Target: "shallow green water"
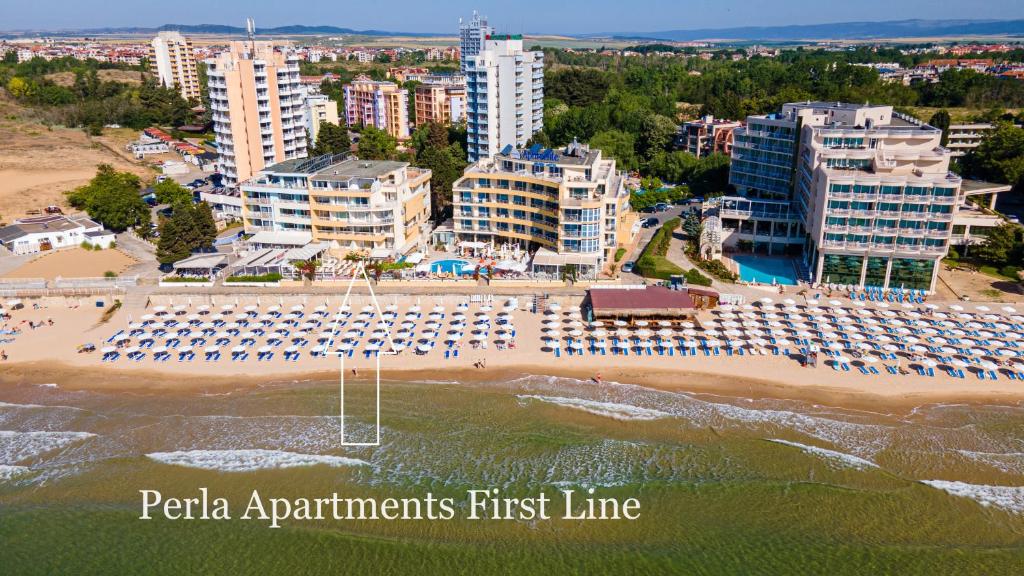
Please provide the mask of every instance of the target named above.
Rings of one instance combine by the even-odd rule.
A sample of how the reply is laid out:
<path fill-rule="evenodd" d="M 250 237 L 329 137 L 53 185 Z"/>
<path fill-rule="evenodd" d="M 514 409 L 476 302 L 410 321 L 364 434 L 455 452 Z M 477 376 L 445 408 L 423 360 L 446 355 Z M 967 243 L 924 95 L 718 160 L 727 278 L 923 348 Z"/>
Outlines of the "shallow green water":
<path fill-rule="evenodd" d="M 1024 409 L 1018 407 L 929 406 L 901 415 L 854 412 L 791 402 L 671 394 L 611 383 L 602 386 L 569 380 L 534 377 L 492 384 L 386 383 L 382 396 L 382 447 L 346 448 L 338 446 L 337 389 L 329 382 L 282 383 L 261 389 L 214 395 L 107 394 L 33 385 L 0 385 L 0 466 L 12 466 L 0 480 L 0 572 L 6 574 L 351 573 L 484 574 L 493 573 L 726 574 L 1019 574 L 1024 563 L 1024 494 L 1013 490 L 1024 485 Z M 159 490 L 168 496 L 194 497 L 201 486 L 243 509 L 253 489 L 274 497 L 423 497 L 427 492 L 463 501 L 466 489 L 497 487 L 507 496 L 556 495 L 559 489 L 594 487 L 599 496 L 640 499 L 642 515 L 635 521 L 573 521 L 557 519 L 541 521 L 469 521 L 462 507 L 454 521 L 288 521 L 278 530 L 258 521 L 140 521 L 140 489 Z M 362 460 L 366 465 L 312 465 L 238 472 L 251 449 Z M 368 434 L 373 397 L 367 385 L 347 393 L 346 410 L 355 434 Z M 925 480 L 957 481 L 961 496 L 924 484 Z"/>

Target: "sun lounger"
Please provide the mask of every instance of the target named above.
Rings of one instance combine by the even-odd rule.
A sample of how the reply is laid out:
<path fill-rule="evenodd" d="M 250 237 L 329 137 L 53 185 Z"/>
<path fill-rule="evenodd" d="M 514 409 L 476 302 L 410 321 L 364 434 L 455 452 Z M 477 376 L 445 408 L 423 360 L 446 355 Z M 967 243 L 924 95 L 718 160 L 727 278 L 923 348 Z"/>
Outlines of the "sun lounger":
<path fill-rule="evenodd" d="M 886 365 L 885 367 L 887 372 L 892 375 L 898 375 L 899 373 L 897 369 L 893 366 Z"/>

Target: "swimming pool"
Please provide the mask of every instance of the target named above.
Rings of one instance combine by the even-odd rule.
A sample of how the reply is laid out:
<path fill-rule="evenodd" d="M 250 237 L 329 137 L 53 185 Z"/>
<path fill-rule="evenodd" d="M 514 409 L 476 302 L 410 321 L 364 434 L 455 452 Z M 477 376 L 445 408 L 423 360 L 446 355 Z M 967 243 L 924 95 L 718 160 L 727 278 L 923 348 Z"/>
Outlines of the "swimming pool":
<path fill-rule="evenodd" d="M 740 278 L 745 281 L 767 284 L 772 284 L 773 280 L 776 284 L 787 285 L 797 285 L 796 272 L 792 259 L 747 254 L 731 256 L 738 265 Z"/>
<path fill-rule="evenodd" d="M 430 267 L 431 273 L 458 274 L 467 274 L 472 273 L 473 267 L 468 261 L 455 259 L 447 259 L 431 262 Z"/>

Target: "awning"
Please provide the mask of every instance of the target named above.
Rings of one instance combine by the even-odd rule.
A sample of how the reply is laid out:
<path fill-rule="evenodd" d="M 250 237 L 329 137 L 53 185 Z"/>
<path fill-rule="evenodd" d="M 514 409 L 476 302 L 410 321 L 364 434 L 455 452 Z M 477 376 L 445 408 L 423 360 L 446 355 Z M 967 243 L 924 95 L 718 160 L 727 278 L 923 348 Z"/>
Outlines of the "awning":
<path fill-rule="evenodd" d="M 370 253 L 370 258 L 380 260 L 389 258 L 392 254 L 390 249 L 384 248 L 374 248 Z"/>
<path fill-rule="evenodd" d="M 265 245 L 294 246 L 304 246 L 312 241 L 312 236 L 310 232 L 294 231 L 259 231 L 247 241 L 252 244 Z"/>
<path fill-rule="evenodd" d="M 424 259 L 424 254 L 421 252 L 415 252 L 405 257 L 405 262 L 415 265 L 420 263 Z"/>
<path fill-rule="evenodd" d="M 172 267 L 176 270 L 185 269 L 193 269 L 212 270 L 226 265 L 228 261 L 228 256 L 221 254 L 197 254 L 174 263 Z"/>
<path fill-rule="evenodd" d="M 562 254 L 556 253 L 545 248 L 541 248 L 536 252 L 532 263 L 534 267 L 539 266 L 564 266 L 569 264 L 577 265 L 598 266 L 598 258 L 596 255 L 574 254 Z"/>

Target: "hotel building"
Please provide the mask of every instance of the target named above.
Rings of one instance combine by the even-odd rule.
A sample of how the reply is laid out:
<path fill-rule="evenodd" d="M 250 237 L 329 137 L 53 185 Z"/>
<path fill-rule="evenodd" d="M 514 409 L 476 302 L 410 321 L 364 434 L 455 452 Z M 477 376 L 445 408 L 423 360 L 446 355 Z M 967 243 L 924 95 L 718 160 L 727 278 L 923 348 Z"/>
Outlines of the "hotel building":
<path fill-rule="evenodd" d="M 640 229 L 637 215 L 630 210 L 624 175 L 616 170 L 615 160 L 603 157 L 600 151 L 575 142 L 561 150 L 545 150 L 535 146 L 527 150 L 517 150 L 509 146 L 492 157 L 485 157 L 467 167 L 463 176 L 453 184 L 453 215 L 454 231 L 459 241 L 496 244 L 511 243 L 536 252 L 533 259 L 534 272 L 556 275 L 568 265 L 575 265 L 580 276 L 594 277 L 613 257 L 616 249 L 631 242 Z"/>
<path fill-rule="evenodd" d="M 417 126 L 429 122 L 434 122 L 447 125 L 464 121 L 466 117 L 466 86 L 438 84 L 421 84 L 416 87 L 414 99 L 415 107 L 415 119 Z"/>
<path fill-rule="evenodd" d="M 960 243 L 969 238 L 971 227 L 993 227 L 1001 220 L 965 202 L 969 195 L 995 194 L 1009 187 L 964 181 L 948 170 L 952 152 L 940 145 L 941 130 L 894 112 L 891 106 L 810 102 L 785 104 L 779 114 L 749 117 L 745 128 L 736 129 L 730 180 L 740 196 L 718 199 L 715 204 L 723 232 L 721 242 L 728 245 L 744 240 L 771 253 L 784 251 L 801 254 L 806 276 L 815 282 L 933 291 L 941 258 L 947 254 L 951 243 Z"/>
<path fill-rule="evenodd" d="M 156 76 L 160 84 L 168 88 L 176 88 L 185 100 L 193 99 L 198 100 L 202 97 L 196 61 L 191 40 L 177 32 L 169 31 L 162 31 L 151 41 L 149 49 L 149 60 L 151 72 Z"/>
<path fill-rule="evenodd" d="M 946 135 L 947 139 L 946 147 L 952 151 L 954 157 L 962 157 L 976 148 L 995 130 L 995 126 L 990 123 L 969 123 L 967 124 L 952 124 L 948 127 Z"/>
<path fill-rule="evenodd" d="M 459 48 L 460 68 L 463 74 L 466 72 L 466 64 L 468 59 L 475 56 L 480 53 L 484 46 L 485 40 L 490 36 L 494 34 L 494 30 L 488 23 L 486 17 L 481 18 L 475 10 L 472 19 L 468 22 L 464 23 L 460 17 L 459 28 L 460 44 Z"/>
<path fill-rule="evenodd" d="M 232 42 L 229 49 L 208 63 L 208 84 L 215 135 L 219 151 L 218 170 L 225 178 L 226 184 L 232 185 L 245 180 L 265 167 L 284 160 L 306 157 L 307 149 L 302 96 L 297 55 L 283 53 L 271 42 Z"/>
<path fill-rule="evenodd" d="M 467 82 L 467 106 L 468 160 L 472 162 L 493 155 L 507 147 L 523 148 L 531 137 L 543 127 L 543 77 L 544 71 L 543 52 L 523 51 L 522 36 L 501 36 L 487 38 L 483 49 L 478 55 L 465 58 Z"/>
<path fill-rule="evenodd" d="M 309 94 L 304 98 L 303 105 L 303 112 L 306 129 L 309 141 L 309 147 L 315 146 L 319 135 L 320 125 L 323 122 L 339 125 L 339 118 L 337 106 L 337 102 L 331 100 L 328 96 L 321 94 Z"/>
<path fill-rule="evenodd" d="M 395 82 L 375 81 L 366 76 L 359 76 L 350 83 L 343 86 L 343 92 L 346 121 L 349 126 L 371 126 L 387 132 L 396 139 L 405 140 L 409 138 L 408 105 L 408 91 L 399 87 Z"/>
<path fill-rule="evenodd" d="M 681 148 L 697 157 L 707 156 L 716 153 L 730 154 L 732 150 L 734 130 L 742 126 L 742 122 L 717 119 L 710 115 L 694 121 L 685 122 L 680 128 L 678 144 Z"/>
<path fill-rule="evenodd" d="M 331 242 L 334 247 L 365 252 L 376 258 L 396 257 L 426 247 L 430 229 L 430 171 L 411 167 L 406 162 L 360 160 L 350 155 L 339 155 L 289 160 L 266 168 L 240 186 L 242 197 L 242 214 L 246 233 L 279 233 L 286 237 L 304 233 L 314 242 Z"/>

